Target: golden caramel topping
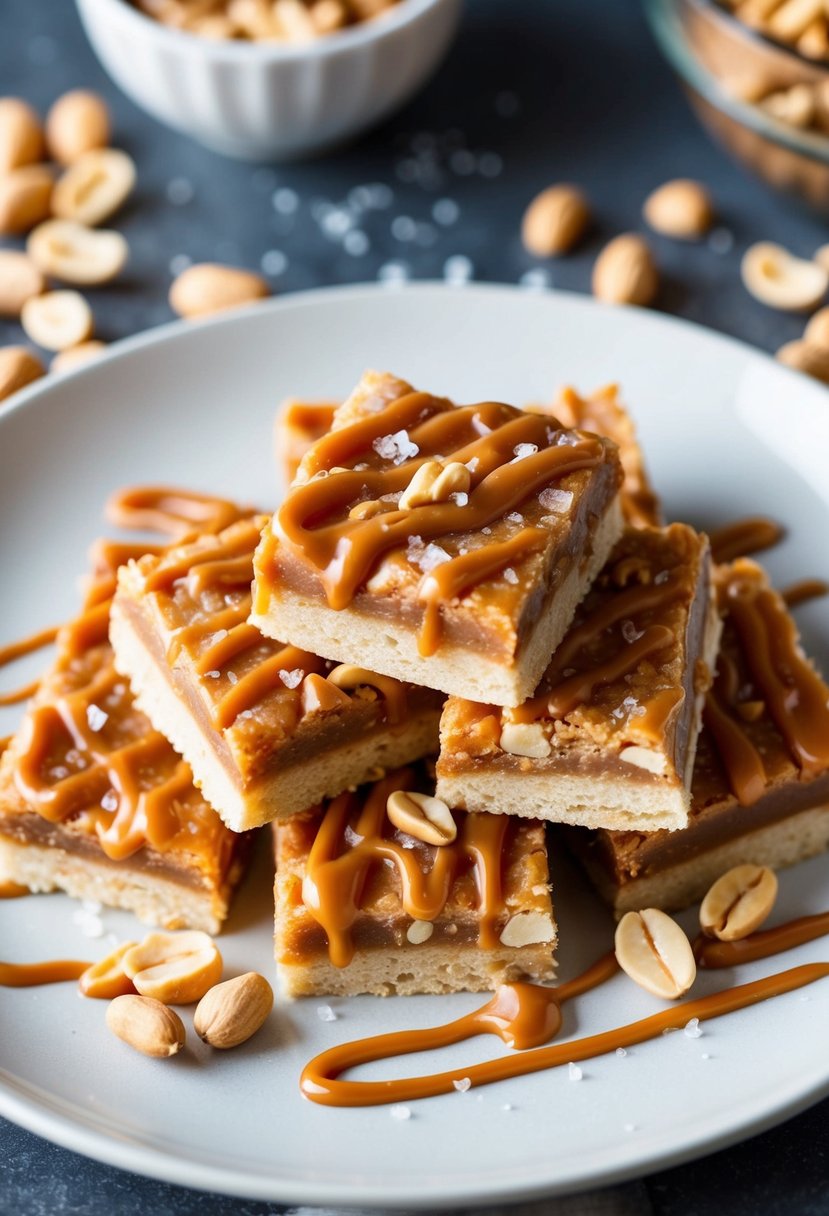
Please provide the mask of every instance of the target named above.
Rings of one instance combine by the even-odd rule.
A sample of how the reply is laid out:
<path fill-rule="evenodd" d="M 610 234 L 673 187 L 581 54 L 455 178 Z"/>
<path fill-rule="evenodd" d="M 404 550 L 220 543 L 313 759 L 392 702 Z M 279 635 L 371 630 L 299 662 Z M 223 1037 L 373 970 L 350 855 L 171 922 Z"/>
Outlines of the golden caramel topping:
<path fill-rule="evenodd" d="M 303 904 L 327 933 L 331 962 L 338 967 L 349 966 L 354 950 L 350 930 L 360 912 L 361 902 L 373 869 L 391 865 L 400 877 L 402 909 L 414 920 L 432 922 L 441 914 L 460 875 L 473 872 L 479 900 L 480 946 L 489 950 L 498 944 L 497 924 L 505 912 L 502 893 L 502 859 L 511 821 L 506 816 L 471 814 L 460 817 L 456 841 L 434 847 L 399 832 L 386 815 L 389 796 L 413 788 L 417 780 L 414 769 L 399 769 L 358 794 L 344 793 L 327 804 L 308 858 L 302 889 Z"/>
<path fill-rule="evenodd" d="M 461 585 L 469 589 L 494 573 L 489 544 L 462 551 L 458 539 L 508 519 L 525 502 L 573 473 L 616 459 L 611 447 L 594 437 L 563 431 L 552 421 L 493 402 L 457 408 L 445 401 L 413 390 L 319 439 L 304 457 L 296 482 L 274 520 L 274 536 L 318 571 L 331 608 L 344 609 L 370 576 L 378 561 L 393 552 L 405 561 L 413 537 L 425 545 L 440 538 L 447 558 L 465 557 Z M 440 485 L 439 477 L 458 487 L 432 499 L 431 487 Z M 497 570 L 528 550 L 516 544 Z M 428 469 L 429 492 L 410 489 L 423 480 L 422 468 Z M 531 550 L 536 529 L 527 529 L 522 539 Z M 509 540 L 522 529 L 504 524 Z M 465 468 L 470 478 L 458 476 L 458 467 Z M 431 593 L 421 589 L 421 597 L 430 601 Z M 423 644 L 427 654 L 434 639 Z"/>

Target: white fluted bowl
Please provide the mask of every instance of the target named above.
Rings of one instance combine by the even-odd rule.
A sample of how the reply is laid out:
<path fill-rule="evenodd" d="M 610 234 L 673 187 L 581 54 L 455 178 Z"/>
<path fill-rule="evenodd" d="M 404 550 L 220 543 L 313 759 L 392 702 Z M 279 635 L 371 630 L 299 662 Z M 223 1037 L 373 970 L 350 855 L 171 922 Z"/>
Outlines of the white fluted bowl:
<path fill-rule="evenodd" d="M 169 28 L 142 13 L 125 0 L 76 0 L 80 15 L 93 48 L 115 82 L 137 103 L 156 118 L 217 151 L 239 159 L 267 161 L 289 159 L 318 153 L 371 127 L 407 100 L 437 67 L 456 29 L 462 0 L 403 0 L 381 17 L 307 43 L 290 45 L 214 40 Z"/>

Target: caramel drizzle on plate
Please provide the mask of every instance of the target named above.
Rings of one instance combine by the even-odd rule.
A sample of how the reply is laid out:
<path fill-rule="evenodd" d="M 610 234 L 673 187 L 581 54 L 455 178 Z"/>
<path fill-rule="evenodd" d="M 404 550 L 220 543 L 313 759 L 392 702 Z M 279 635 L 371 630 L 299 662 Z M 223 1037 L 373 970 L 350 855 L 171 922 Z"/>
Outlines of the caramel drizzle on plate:
<path fill-rule="evenodd" d="M 829 594 L 829 583 L 817 578 L 810 578 L 800 580 L 781 591 L 781 597 L 786 605 L 790 609 L 797 607 L 804 603 Z"/>
<path fill-rule="evenodd" d="M 60 627 L 51 627 L 36 632 L 7 646 L 0 648 L 0 668 L 12 663 L 18 659 L 46 647 L 55 641 Z M 36 680 L 8 693 L 0 694 L 0 708 L 16 704 L 33 696 L 38 689 L 40 681 Z"/>
<path fill-rule="evenodd" d="M 575 442 L 558 442 L 565 433 L 551 428 L 551 421 L 495 403 L 453 408 L 427 394 L 412 392 L 394 401 L 383 410 L 326 435 L 311 448 L 302 465 L 310 481 L 293 486 L 273 522 L 278 537 L 319 571 L 330 608 L 345 609 L 384 553 L 405 547 L 413 535 L 427 541 L 488 526 L 511 512 L 539 490 L 575 471 L 594 467 L 608 458 L 608 447 L 593 436 L 568 434 Z M 437 456 L 472 465 L 468 499 L 463 505 L 451 500 L 402 510 L 389 498 L 388 508 L 367 518 L 350 518 L 349 509 L 363 500 L 377 501 L 403 492 L 422 463 Z M 377 462 L 376 445 L 403 431 L 418 454 L 397 464 Z M 466 555 L 470 560 L 463 566 L 463 585 L 469 589 L 493 573 L 487 545 Z M 533 445 L 537 451 L 517 460 L 515 450 L 521 444 Z M 368 465 L 357 470 L 345 467 L 356 460 Z"/>
<path fill-rule="evenodd" d="M 30 893 L 29 888 L 10 880 L 0 881 L 0 900 L 20 898 Z"/>
<path fill-rule="evenodd" d="M 713 737 L 734 794 L 743 805 L 750 805 L 762 795 L 768 782 L 763 759 L 747 727 L 753 708 L 761 715 L 767 713 L 787 747 L 793 761 L 807 777 L 815 776 L 829 767 L 829 689 L 801 652 L 796 626 L 780 595 L 768 586 L 761 570 L 753 563 L 739 560 L 723 576 L 720 600 L 726 614 L 726 630 L 733 633 L 758 698 L 752 702 L 740 702 L 740 677 L 735 663 L 725 650 L 721 654 L 714 688 L 708 693 L 703 718 Z"/>
<path fill-rule="evenodd" d="M 757 516 L 739 520 L 714 530 L 710 534 L 712 556 L 715 563 L 720 564 L 727 563 L 773 547 L 785 537 L 785 530 L 782 525 L 769 518 Z"/>
<path fill-rule="evenodd" d="M 387 797 L 396 790 L 413 788 L 415 781 L 414 770 L 406 768 L 389 774 L 363 794 L 344 793 L 328 803 L 308 857 L 302 891 L 304 905 L 328 935 L 330 961 L 337 967 L 347 967 L 355 954 L 351 934 L 372 867 L 390 864 L 397 869 L 402 886 L 401 901 L 406 914 L 416 920 L 435 921 L 445 906 L 458 875 L 472 866 L 479 895 L 479 945 L 484 949 L 494 949 L 498 943 L 497 923 L 505 912 L 502 893 L 502 855 L 510 825 L 508 816 L 469 813 L 463 816 L 456 841 L 450 845 L 409 847 L 396 837 L 386 814 Z"/>
<path fill-rule="evenodd" d="M 266 638 L 248 622 L 252 599 L 253 557 L 266 517 L 258 516 L 239 521 L 219 534 L 203 538 L 195 545 L 169 551 L 144 577 L 145 592 L 174 596 L 176 585 L 182 582 L 199 610 L 198 618 L 174 630 L 166 654 L 171 666 L 184 650 L 194 656 L 196 671 L 209 694 L 211 720 L 219 731 L 231 727 L 242 714 L 250 713 L 274 690 L 280 691 L 286 727 L 292 730 L 302 717 L 306 682 L 313 676 L 323 677 L 330 665 L 310 652 Z M 371 686 L 382 696 L 384 713 L 392 726 L 403 719 L 406 711 L 406 689 L 397 680 L 372 676 Z M 322 690 L 319 680 L 313 682 L 316 704 L 322 710 L 339 708 L 351 700 L 333 684 Z M 292 689 L 282 681 L 281 673 L 301 670 L 302 678 Z M 222 605 L 216 609 L 209 608 L 211 595 Z M 225 594 L 233 601 L 226 604 Z"/>
<path fill-rule="evenodd" d="M 0 963 L 0 987 L 29 987 L 75 980 L 91 965 L 88 961 L 72 960 L 50 960 L 37 963 L 22 964 Z"/>
<path fill-rule="evenodd" d="M 608 953 L 572 981 L 548 989 L 528 982 L 500 985 L 491 1000 L 478 1010 L 437 1028 L 384 1034 L 334 1047 L 313 1058 L 303 1069 L 299 1085 L 304 1096 L 319 1104 L 338 1107 L 372 1106 L 452 1093 L 463 1078 L 478 1086 L 587 1059 L 659 1037 L 665 1031 L 681 1029 L 691 1018 L 708 1019 L 728 1014 L 828 977 L 829 963 L 811 963 L 700 998 L 685 1001 L 628 1025 L 551 1046 L 542 1046 L 559 1031 L 562 1023 L 561 1005 L 610 980 L 619 969 L 614 954 Z M 341 1079 L 342 1073 L 366 1063 L 454 1045 L 482 1034 L 496 1035 L 521 1053 L 440 1073 L 389 1081 L 357 1081 Z M 699 957 L 702 965 L 712 969 L 768 957 L 829 933 L 829 913 L 804 918 L 734 943 L 706 942 Z"/>
<path fill-rule="evenodd" d="M 160 553 L 159 547 L 139 542 L 100 541 L 93 549 L 93 570 L 82 613 L 58 631 L 55 673 L 72 673 L 76 663 L 88 662 L 91 674 L 84 682 L 32 706 L 21 727 L 11 768 L 16 787 L 30 808 L 51 822 L 59 823 L 86 814 L 107 857 L 121 861 L 147 844 L 157 849 L 177 847 L 212 858 L 221 850 L 224 830 L 217 815 L 205 805 L 195 804 L 191 772 L 164 738 L 143 721 L 140 736 L 133 720 L 136 714 L 126 681 L 115 672 L 108 642 L 109 613 L 119 565 L 150 552 Z M 139 487 L 121 492 L 110 501 L 107 513 L 124 527 L 153 528 L 180 541 L 197 530 L 223 527 L 248 513 L 223 499 L 162 487 Z"/>

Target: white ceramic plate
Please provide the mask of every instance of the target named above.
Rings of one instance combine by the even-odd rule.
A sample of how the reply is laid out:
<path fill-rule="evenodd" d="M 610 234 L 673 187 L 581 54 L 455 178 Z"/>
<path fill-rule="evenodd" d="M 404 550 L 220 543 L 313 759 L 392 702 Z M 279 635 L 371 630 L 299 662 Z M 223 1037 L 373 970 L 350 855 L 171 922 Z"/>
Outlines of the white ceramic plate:
<path fill-rule="evenodd" d="M 32 388 L 0 416 L 0 518 L 2 525 L 0 639 L 11 639 L 70 614 L 77 603 L 75 584 L 88 543 L 102 530 L 100 506 L 111 490 L 129 482 L 174 482 L 269 504 L 277 497 L 270 438 L 274 407 L 283 395 L 344 395 L 368 364 L 393 370 L 418 385 L 466 401 L 494 397 L 518 403 L 548 398 L 565 381 L 589 389 L 613 379 L 623 383 L 669 515 L 708 526 L 760 511 L 786 522 L 791 535 L 767 560 L 778 583 L 829 573 L 828 397 L 825 390 L 745 347 L 673 320 L 560 295 L 537 296 L 499 288 L 451 289 L 423 286 L 399 292 L 370 288 L 301 295 L 196 327 L 177 325 L 122 344 L 95 367 Z M 348 1037 L 443 1022 L 480 1004 L 479 996 L 335 1001 L 336 1021 L 321 1020 L 316 999 L 281 1008 L 261 1034 L 234 1053 L 214 1056 L 198 1042 L 173 1062 L 154 1062 L 132 1053 L 105 1031 L 103 1004 L 77 999 L 72 985 L 0 993 L 0 1112 L 48 1138 L 107 1162 L 186 1185 L 285 1201 L 339 1205 L 437 1206 L 526 1197 L 592 1186 L 698 1155 L 770 1125 L 829 1092 L 829 984 L 825 982 L 705 1026 L 701 1039 L 679 1034 L 586 1064 L 582 1082 L 570 1081 L 567 1068 L 412 1105 L 411 1120 L 394 1120 L 388 1109 L 336 1110 L 314 1106 L 299 1096 L 298 1073 L 311 1054 Z M 0 956 L 15 961 L 102 954 L 107 944 L 85 939 L 64 896 L 0 902 Z M 555 858 L 556 898 L 562 942 L 560 975 L 566 978 L 609 947 L 612 922 L 562 858 Z M 263 856 L 221 941 L 229 969 L 271 971 L 269 873 Z M 620 976 L 567 1013 L 567 1035 L 590 1033 L 653 1012 L 656 1001 Z M 829 863 L 821 857 L 782 877 L 781 918 L 829 908 Z M 808 646 L 828 666 L 829 621 L 826 601 L 798 610 Z M 829 944 L 819 942 L 741 971 L 742 980 L 829 954 Z M 441 1069 L 505 1050 L 480 1039 L 443 1055 Z M 105 913 L 106 928 L 122 939 L 138 931 L 127 914 Z M 728 972 L 702 976 L 700 993 L 736 978 Z M 17 716 L 9 710 L 0 719 L 0 734 L 14 728 Z"/>

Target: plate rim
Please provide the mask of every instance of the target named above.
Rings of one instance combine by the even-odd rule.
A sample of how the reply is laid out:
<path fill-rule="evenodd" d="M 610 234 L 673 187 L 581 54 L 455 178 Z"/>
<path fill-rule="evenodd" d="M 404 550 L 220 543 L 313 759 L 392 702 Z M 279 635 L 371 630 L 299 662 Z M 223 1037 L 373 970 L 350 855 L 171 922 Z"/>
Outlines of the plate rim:
<path fill-rule="evenodd" d="M 779 1089 L 762 1102 L 752 1101 L 753 1114 L 733 1126 L 733 1113 L 703 1127 L 689 1141 L 658 1153 L 643 1164 L 641 1158 L 628 1163 L 614 1158 L 628 1155 L 629 1142 L 605 1152 L 603 1163 L 587 1177 L 577 1169 L 556 1178 L 545 1163 L 524 1186 L 513 1181 L 426 1181 L 417 1193 L 383 1183 L 381 1192 L 365 1184 L 348 1183 L 347 1204 L 374 1209 L 400 1205 L 420 1210 L 509 1201 L 513 1203 L 593 1189 L 675 1166 L 757 1135 L 815 1104 L 829 1094 L 829 1074 L 810 1084 L 796 1077 L 781 1096 Z M 66 1149 L 132 1173 L 200 1191 L 211 1191 L 244 1198 L 303 1204 L 342 1204 L 344 1184 L 328 1181 L 250 1177 L 229 1167 L 213 1165 L 109 1134 L 95 1119 L 80 1122 L 33 1094 L 24 1078 L 19 1085 L 0 1069 L 0 1116 Z M 96 375 L 100 369 L 130 355 L 173 343 L 188 333 L 237 325 L 266 312 L 273 315 L 326 304 L 380 297 L 388 301 L 414 295 L 467 298 L 471 295 L 556 301 L 577 311 L 606 313 L 620 310 L 577 292 L 551 290 L 535 294 L 510 284 L 476 282 L 457 289 L 439 281 L 423 280 L 393 288 L 377 283 L 348 284 L 292 293 L 197 321 L 176 320 L 115 342 L 93 362 L 56 377 L 48 375 L 24 389 L 0 410 L 0 429 L 23 410 L 40 407 L 68 381 Z M 673 315 L 636 309 L 633 315 L 642 327 L 684 333 L 733 353 L 740 352 L 748 362 L 770 363 L 797 393 L 821 397 L 829 389 L 776 362 L 771 355 L 747 342 Z"/>

